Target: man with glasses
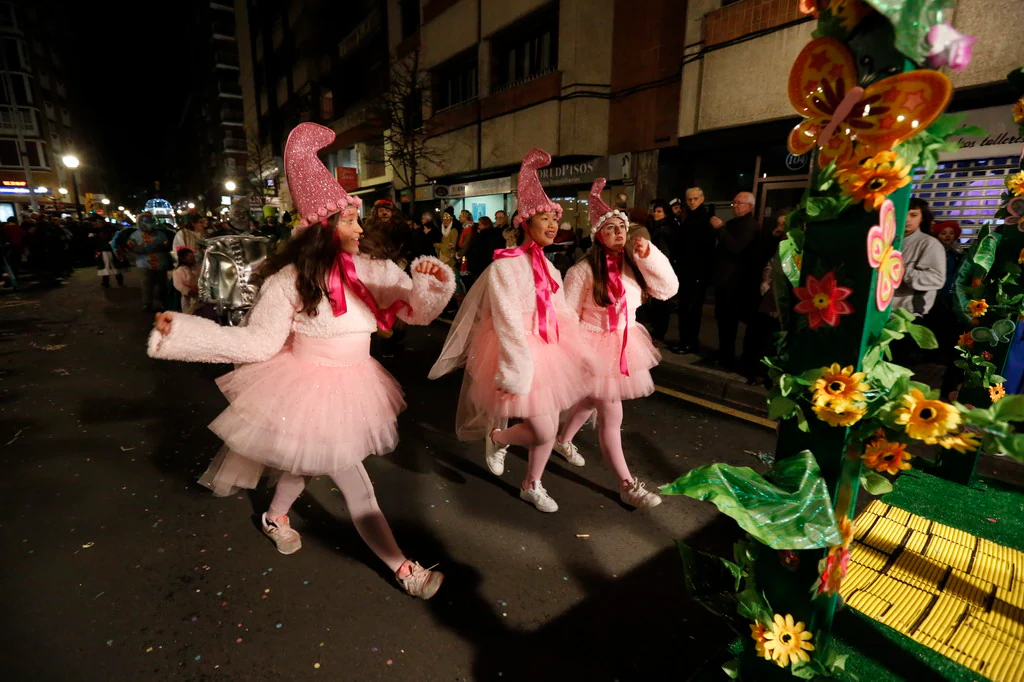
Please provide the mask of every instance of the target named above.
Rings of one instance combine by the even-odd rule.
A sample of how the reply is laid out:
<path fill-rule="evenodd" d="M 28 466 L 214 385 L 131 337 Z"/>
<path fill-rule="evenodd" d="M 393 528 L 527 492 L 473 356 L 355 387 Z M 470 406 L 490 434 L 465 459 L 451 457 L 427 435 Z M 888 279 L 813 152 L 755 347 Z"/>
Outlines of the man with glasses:
<path fill-rule="evenodd" d="M 736 344 L 739 320 L 744 317 L 753 301 L 754 286 L 761 274 L 754 265 L 759 228 L 753 215 L 754 197 L 749 191 L 736 194 L 731 206 L 735 217 L 724 223 L 716 218 L 710 221 L 717 234 L 712 280 L 714 285 L 715 313 L 719 334 L 719 349 L 718 362 L 722 368 L 731 370 L 735 368 Z"/>

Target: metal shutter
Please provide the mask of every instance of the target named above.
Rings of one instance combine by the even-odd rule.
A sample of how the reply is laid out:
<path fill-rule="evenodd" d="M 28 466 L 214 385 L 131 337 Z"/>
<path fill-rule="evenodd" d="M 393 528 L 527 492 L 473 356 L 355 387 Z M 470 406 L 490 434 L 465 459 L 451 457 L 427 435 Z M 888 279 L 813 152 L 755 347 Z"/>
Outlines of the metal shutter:
<path fill-rule="evenodd" d="M 1019 157 L 1000 156 L 992 158 L 959 160 L 940 163 L 934 176 L 925 182 L 921 181 L 923 171 L 916 168 L 914 176 L 914 196 L 928 201 L 936 220 L 955 220 L 960 224 L 962 231 L 961 241 L 966 245 L 974 241 L 982 225 L 995 222 L 994 215 L 1000 205 L 1000 196 L 1005 188 L 1004 177 L 1019 170 Z"/>

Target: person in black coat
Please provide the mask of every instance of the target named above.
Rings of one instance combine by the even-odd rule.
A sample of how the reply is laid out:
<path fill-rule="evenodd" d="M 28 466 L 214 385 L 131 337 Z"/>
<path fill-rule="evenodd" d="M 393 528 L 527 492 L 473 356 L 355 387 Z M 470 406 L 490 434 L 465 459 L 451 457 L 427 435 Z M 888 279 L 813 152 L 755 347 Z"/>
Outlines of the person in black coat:
<path fill-rule="evenodd" d="M 479 219 L 479 230 L 470 245 L 467 255 L 467 269 L 471 279 L 474 280 L 480 276 L 484 270 L 493 260 L 493 255 L 495 250 L 506 248 L 506 240 L 502 230 L 497 228 L 489 217 L 484 216 Z"/>
<path fill-rule="evenodd" d="M 684 215 L 671 251 L 674 255 L 670 258 L 680 283 L 678 303 L 679 329 L 679 343 L 669 349 L 677 353 L 696 353 L 704 306 L 713 273 L 713 258 L 717 241 L 716 230 L 712 223 L 713 214 L 710 206 L 706 205 L 703 191 L 697 187 L 687 189 L 685 197 L 688 211 Z"/>
<path fill-rule="evenodd" d="M 672 248 L 672 243 L 677 240 L 678 232 L 678 224 L 671 212 L 669 205 L 663 200 L 657 199 L 652 203 L 651 212 L 651 219 L 648 224 L 648 230 L 650 234 L 650 242 L 669 257 L 670 261 L 673 257 Z M 667 301 L 662 301 L 651 298 L 646 304 L 648 311 L 648 318 L 651 328 L 651 336 L 657 346 L 663 346 L 668 328 L 671 311 L 671 304 Z"/>
<path fill-rule="evenodd" d="M 719 218 L 712 218 L 711 223 L 717 230 L 717 242 L 713 267 L 713 282 L 715 289 L 715 313 L 719 335 L 719 364 L 726 369 L 733 369 L 735 365 L 737 332 L 739 321 L 746 316 L 755 297 L 754 285 L 759 279 L 760 269 L 756 268 L 759 246 L 759 227 L 753 214 L 754 198 L 750 192 L 740 192 L 733 198 L 732 207 L 735 217 L 723 224 Z"/>

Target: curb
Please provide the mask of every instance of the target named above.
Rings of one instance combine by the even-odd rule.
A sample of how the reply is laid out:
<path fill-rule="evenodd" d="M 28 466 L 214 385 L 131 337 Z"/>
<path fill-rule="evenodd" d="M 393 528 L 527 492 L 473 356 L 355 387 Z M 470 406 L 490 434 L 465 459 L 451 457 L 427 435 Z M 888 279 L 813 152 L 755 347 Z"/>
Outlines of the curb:
<path fill-rule="evenodd" d="M 651 371 L 656 384 L 750 413 L 762 417 L 767 417 L 766 401 L 767 391 L 760 387 L 747 385 L 743 378 L 729 372 L 698 366 L 692 363 L 672 362 L 663 359 L 662 363 Z"/>

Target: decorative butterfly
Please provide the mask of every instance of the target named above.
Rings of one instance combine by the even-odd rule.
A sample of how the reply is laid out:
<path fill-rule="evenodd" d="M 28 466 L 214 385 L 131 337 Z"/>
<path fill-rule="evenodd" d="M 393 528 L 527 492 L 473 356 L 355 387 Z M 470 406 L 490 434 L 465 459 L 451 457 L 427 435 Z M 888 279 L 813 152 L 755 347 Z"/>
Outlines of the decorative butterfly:
<path fill-rule="evenodd" d="M 834 161 L 840 164 L 873 155 L 890 149 L 928 127 L 944 110 L 952 94 L 952 84 L 946 76 L 934 70 L 916 70 L 884 78 L 864 88 L 859 86 L 858 72 L 854 56 L 845 44 L 833 38 L 819 38 L 810 42 L 799 54 L 791 70 L 788 83 L 788 96 L 794 109 L 807 118 L 793 129 L 788 138 L 788 150 L 795 155 L 802 155 L 819 146 L 819 163 L 823 167 Z"/>
<path fill-rule="evenodd" d="M 1009 225 L 1016 225 L 1019 231 L 1024 232 L 1024 197 L 1015 197 L 1010 199 L 1006 206 L 1009 215 L 1003 221 Z"/>
<path fill-rule="evenodd" d="M 878 271 L 878 279 L 875 292 L 876 306 L 879 311 L 885 311 L 893 298 L 896 289 L 901 283 L 904 272 L 904 264 L 901 252 L 893 248 L 896 231 L 896 216 L 893 202 L 886 199 L 880 210 L 880 224 L 872 227 L 867 234 L 867 255 L 870 266 Z"/>

